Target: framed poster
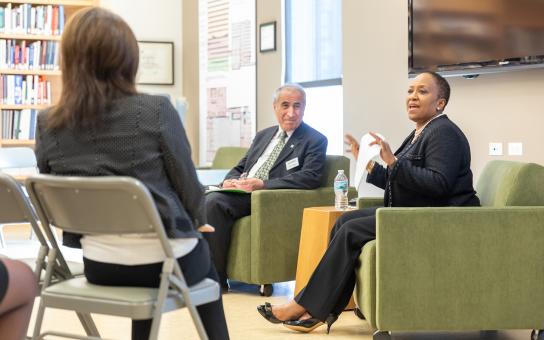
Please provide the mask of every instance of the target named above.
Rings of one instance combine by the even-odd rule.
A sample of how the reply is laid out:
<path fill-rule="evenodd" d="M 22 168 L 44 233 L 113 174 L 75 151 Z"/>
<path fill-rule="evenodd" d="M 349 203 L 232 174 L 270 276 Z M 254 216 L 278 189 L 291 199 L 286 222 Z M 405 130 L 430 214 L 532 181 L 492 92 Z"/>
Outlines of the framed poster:
<path fill-rule="evenodd" d="M 264 23 L 259 26 L 259 38 L 260 44 L 259 51 L 261 52 L 276 51 L 276 40 L 275 36 L 276 28 L 276 22 L 274 21 L 272 22 Z"/>
<path fill-rule="evenodd" d="M 174 46 L 173 42 L 143 41 L 139 41 L 139 67 L 137 77 L 137 83 L 144 85 L 174 85 Z"/>

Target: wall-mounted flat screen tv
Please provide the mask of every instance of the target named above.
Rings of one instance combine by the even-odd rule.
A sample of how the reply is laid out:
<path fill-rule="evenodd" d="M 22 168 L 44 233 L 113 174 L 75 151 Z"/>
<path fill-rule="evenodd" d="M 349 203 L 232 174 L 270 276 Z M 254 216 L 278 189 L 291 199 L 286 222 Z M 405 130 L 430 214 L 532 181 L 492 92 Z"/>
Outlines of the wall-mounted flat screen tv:
<path fill-rule="evenodd" d="M 498 72 L 516 69 L 544 67 L 544 0 L 408 0 L 409 10 L 409 72 L 412 76 L 426 70 L 433 70 L 445 75 L 476 75 L 482 73 Z"/>

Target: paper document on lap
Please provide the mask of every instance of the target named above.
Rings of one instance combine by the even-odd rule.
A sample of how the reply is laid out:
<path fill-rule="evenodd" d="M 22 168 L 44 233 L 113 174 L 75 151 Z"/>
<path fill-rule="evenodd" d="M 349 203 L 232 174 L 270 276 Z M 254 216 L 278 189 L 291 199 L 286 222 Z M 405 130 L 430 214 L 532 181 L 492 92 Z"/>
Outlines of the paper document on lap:
<path fill-rule="evenodd" d="M 367 172 L 366 166 L 371 160 L 378 161 L 380 160 L 380 146 L 376 145 L 368 146 L 376 139 L 368 133 L 361 137 L 360 144 L 359 154 L 356 166 L 356 170 L 354 180 L 354 185 L 359 192 L 364 179 L 366 178 Z M 386 140 L 381 134 L 377 134 L 382 140 Z"/>
<path fill-rule="evenodd" d="M 216 192 L 236 193 L 237 194 L 250 194 L 251 192 L 243 190 L 244 189 L 230 188 L 223 188 L 215 186 L 208 186 L 206 189 L 205 193 Z"/>

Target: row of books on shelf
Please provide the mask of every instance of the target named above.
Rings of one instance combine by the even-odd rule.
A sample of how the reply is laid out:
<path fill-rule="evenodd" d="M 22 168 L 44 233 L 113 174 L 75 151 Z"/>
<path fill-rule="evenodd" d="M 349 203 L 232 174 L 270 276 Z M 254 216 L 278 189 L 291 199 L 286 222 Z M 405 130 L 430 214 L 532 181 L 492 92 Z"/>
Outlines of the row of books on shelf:
<path fill-rule="evenodd" d="M 35 139 L 36 125 L 36 121 L 39 110 L 29 109 L 24 110 L 2 110 L 2 139 L 17 139 L 22 140 Z"/>
<path fill-rule="evenodd" d="M 4 7 L 0 7 L 0 33 L 48 35 L 61 35 L 64 29 L 65 21 L 64 6 L 60 5 L 40 5 L 34 6 L 30 4 L 13 5 L 9 3 Z"/>
<path fill-rule="evenodd" d="M 28 105 L 46 105 L 51 104 L 51 82 L 43 76 L 37 75 L 0 75 L 0 104 L 13 105 L 25 104 Z"/>
<path fill-rule="evenodd" d="M 0 69 L 35 70 L 59 70 L 59 41 L 38 41 L 30 43 L 24 40 L 18 41 L 13 39 L 9 40 L 4 39 L 0 39 Z"/>

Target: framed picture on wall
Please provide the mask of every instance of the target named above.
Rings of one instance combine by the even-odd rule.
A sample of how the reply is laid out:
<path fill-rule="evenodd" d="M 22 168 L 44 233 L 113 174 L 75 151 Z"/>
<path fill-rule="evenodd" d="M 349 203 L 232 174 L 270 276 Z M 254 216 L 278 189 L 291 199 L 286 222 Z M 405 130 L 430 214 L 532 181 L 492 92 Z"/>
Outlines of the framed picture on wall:
<path fill-rule="evenodd" d="M 259 26 L 259 36 L 260 46 L 259 51 L 262 52 L 276 51 L 276 22 L 274 21 L 272 22 L 264 23 Z"/>
<path fill-rule="evenodd" d="M 145 41 L 139 41 L 139 67 L 137 77 L 137 83 L 143 85 L 174 85 L 174 46 L 173 42 Z"/>

